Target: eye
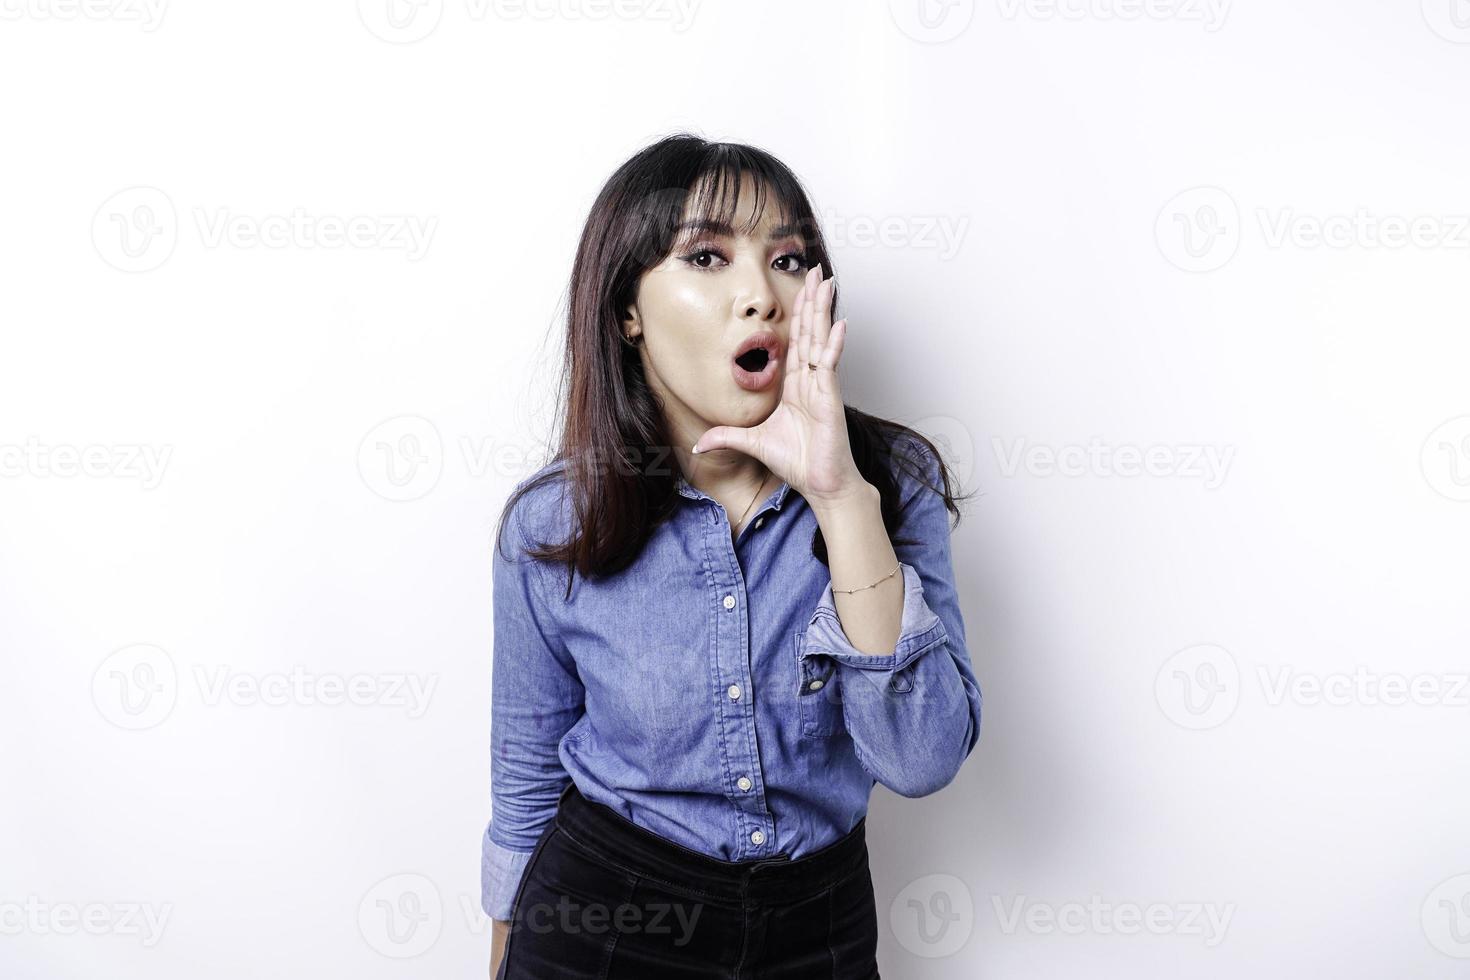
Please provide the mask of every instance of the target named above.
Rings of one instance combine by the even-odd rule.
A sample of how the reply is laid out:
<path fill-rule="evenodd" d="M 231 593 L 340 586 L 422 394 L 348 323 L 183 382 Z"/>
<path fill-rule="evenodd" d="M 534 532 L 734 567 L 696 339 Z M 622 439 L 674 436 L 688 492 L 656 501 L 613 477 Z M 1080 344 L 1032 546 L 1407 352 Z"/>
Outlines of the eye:
<path fill-rule="evenodd" d="M 711 244 L 700 244 L 693 247 L 692 251 L 680 256 L 680 260 L 699 270 L 710 271 L 715 268 L 713 261 L 715 259 L 728 264 L 728 257 L 717 247 Z M 795 275 L 801 275 L 811 266 L 803 251 L 793 250 L 780 255 L 773 263 L 778 270 Z M 789 263 L 789 266 L 783 267 L 780 263 Z"/>
<path fill-rule="evenodd" d="M 794 274 L 800 274 L 807 270 L 809 264 L 804 253 L 794 251 L 783 254 L 776 260 L 777 264 L 790 259 L 794 263 L 794 267 L 780 270 L 790 272 Z"/>
<path fill-rule="evenodd" d="M 723 261 L 727 261 L 725 256 L 718 249 L 708 245 L 695 246 L 694 251 L 680 257 L 682 261 L 697 269 L 704 270 L 709 270 L 713 267 L 705 261 L 710 256 L 716 257 Z"/>
<path fill-rule="evenodd" d="M 706 241 L 698 241 L 691 245 L 688 252 L 679 257 L 679 262 L 683 262 L 704 272 L 709 272 L 715 268 L 710 261 L 711 257 L 718 259 L 722 262 L 729 262 L 714 242 Z"/>

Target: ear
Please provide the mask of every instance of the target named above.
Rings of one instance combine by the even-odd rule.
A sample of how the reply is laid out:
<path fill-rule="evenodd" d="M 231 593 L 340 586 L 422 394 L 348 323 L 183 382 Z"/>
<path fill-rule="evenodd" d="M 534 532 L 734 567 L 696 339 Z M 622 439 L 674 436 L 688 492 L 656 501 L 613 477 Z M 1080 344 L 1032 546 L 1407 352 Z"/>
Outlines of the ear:
<path fill-rule="evenodd" d="M 622 319 L 625 328 L 631 327 L 631 330 L 625 329 L 625 336 L 631 337 L 635 337 L 641 333 L 641 321 L 635 305 L 630 305 L 624 309 Z"/>

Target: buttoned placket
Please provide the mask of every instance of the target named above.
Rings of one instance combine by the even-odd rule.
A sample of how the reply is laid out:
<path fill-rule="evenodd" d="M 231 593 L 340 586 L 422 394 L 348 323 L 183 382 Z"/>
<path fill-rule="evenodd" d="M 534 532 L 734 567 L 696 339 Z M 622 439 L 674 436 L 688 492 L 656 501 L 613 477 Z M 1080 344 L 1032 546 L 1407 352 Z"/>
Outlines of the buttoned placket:
<path fill-rule="evenodd" d="M 738 541 L 732 541 L 729 524 L 722 504 L 680 478 L 675 479 L 678 492 L 689 499 L 704 502 L 705 508 L 697 518 L 700 533 L 706 535 L 706 546 L 715 548 L 722 559 L 712 570 L 719 611 L 714 648 L 716 674 L 726 686 L 721 704 L 719 732 L 723 742 L 722 758 L 725 762 L 726 791 L 737 811 L 737 822 L 743 836 L 736 844 L 737 858 L 771 856 L 776 850 L 773 821 L 765 804 L 758 747 L 750 669 L 748 598 L 737 550 L 746 538 L 743 532 Z M 790 486 L 784 482 L 761 509 L 746 531 L 758 529 L 765 521 L 765 509 L 780 510 Z"/>

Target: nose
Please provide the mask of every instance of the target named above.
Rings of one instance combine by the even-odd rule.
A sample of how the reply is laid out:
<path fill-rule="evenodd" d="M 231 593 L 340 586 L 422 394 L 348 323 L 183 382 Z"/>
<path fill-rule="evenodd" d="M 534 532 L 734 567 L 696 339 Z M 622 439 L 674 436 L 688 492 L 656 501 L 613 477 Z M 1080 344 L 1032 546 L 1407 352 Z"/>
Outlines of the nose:
<path fill-rule="evenodd" d="M 775 299 L 774 292 L 766 291 L 764 295 L 758 298 L 747 297 L 742 301 L 740 314 L 741 318 L 768 321 L 774 320 L 779 314 L 779 302 Z"/>
<path fill-rule="evenodd" d="M 781 305 L 777 292 L 768 277 L 758 272 L 744 280 L 736 295 L 736 312 L 738 317 L 746 320 L 771 321 L 777 319 L 781 312 Z"/>

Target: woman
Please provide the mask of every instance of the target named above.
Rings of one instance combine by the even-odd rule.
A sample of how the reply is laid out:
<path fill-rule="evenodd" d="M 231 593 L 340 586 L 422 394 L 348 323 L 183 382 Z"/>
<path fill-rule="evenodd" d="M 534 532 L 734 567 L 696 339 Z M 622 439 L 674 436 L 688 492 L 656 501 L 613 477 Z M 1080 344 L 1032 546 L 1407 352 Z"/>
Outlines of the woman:
<path fill-rule="evenodd" d="M 950 474 L 932 443 L 911 429 L 844 406 L 836 372 L 848 329 L 835 310 L 829 257 L 807 197 L 791 171 L 763 150 L 676 134 L 648 146 L 615 171 L 592 207 L 574 263 L 568 321 L 565 414 L 557 457 L 515 488 L 500 518 L 493 569 L 492 817 L 483 840 L 483 908 L 495 921 L 491 973 L 506 980 L 525 978 L 876 977 L 877 919 L 864 832 L 868 796 L 877 781 L 910 798 L 933 793 L 950 782 L 978 739 L 982 702 L 967 650 L 949 554 Z"/>

